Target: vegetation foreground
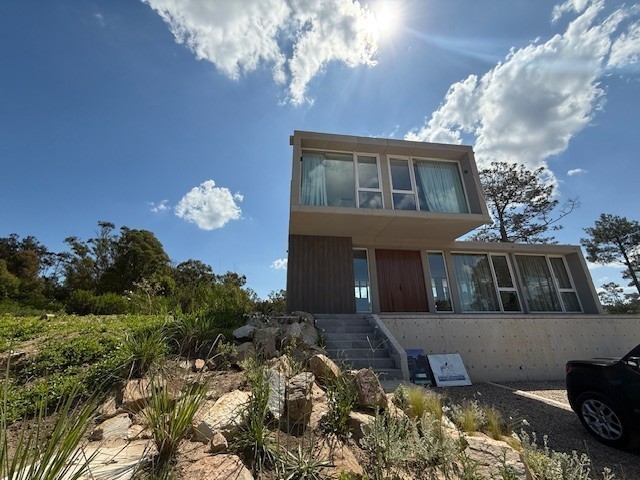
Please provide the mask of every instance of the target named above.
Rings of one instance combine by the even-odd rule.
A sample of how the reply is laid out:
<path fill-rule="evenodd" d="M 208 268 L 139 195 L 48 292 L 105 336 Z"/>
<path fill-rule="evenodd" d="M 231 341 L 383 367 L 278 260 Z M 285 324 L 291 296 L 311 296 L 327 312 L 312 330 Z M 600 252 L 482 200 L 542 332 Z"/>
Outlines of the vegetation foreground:
<path fill-rule="evenodd" d="M 401 386 L 392 394 L 384 394 L 372 370 L 342 370 L 324 355 L 310 315 L 282 317 L 252 316 L 232 334 L 228 323 L 206 316 L 86 316 L 0 317 L 0 363 L 4 371 L 0 433 L 0 478 L 7 480 L 109 478 L 165 479 L 176 478 L 305 479 L 520 479 L 613 479 L 609 471 L 592 476 L 588 457 L 554 452 L 523 432 L 515 432 L 496 409 L 482 407 L 471 401 L 454 406 L 437 394 L 418 386 Z"/>

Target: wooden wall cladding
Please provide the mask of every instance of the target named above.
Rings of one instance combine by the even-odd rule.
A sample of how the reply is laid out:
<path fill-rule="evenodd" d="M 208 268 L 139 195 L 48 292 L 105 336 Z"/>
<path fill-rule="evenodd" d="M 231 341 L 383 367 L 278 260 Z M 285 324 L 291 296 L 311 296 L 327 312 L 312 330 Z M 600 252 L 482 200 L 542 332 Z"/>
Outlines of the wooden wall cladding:
<path fill-rule="evenodd" d="M 314 313 L 355 313 L 354 274 L 352 241 L 350 237 L 305 236 L 300 235 L 289 235 L 289 242 L 287 276 L 287 308 L 289 312 L 299 310 Z"/>

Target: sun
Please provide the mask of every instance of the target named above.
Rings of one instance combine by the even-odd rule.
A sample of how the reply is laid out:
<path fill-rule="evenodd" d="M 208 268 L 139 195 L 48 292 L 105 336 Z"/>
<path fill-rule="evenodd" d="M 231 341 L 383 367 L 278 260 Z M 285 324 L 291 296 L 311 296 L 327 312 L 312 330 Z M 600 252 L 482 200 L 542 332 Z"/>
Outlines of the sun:
<path fill-rule="evenodd" d="M 401 13 L 400 2 L 396 0 L 375 0 L 371 6 L 375 21 L 376 26 L 379 33 L 382 38 L 389 37 L 393 35 L 399 28 L 401 21 Z"/>

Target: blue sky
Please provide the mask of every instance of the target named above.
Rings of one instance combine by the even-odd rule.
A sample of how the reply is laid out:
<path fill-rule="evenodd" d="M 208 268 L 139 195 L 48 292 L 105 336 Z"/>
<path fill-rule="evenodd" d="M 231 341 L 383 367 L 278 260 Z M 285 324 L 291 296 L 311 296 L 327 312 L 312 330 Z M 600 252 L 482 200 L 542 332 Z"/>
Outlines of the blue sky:
<path fill-rule="evenodd" d="M 291 151 L 288 141 L 294 129 L 372 136 L 474 144 L 479 164 L 496 159 L 550 167 L 561 199 L 579 196 L 583 206 L 566 219 L 557 239 L 562 243 L 576 243 L 602 211 L 638 219 L 638 132 L 640 105 L 640 5 L 611 1 L 572 0 L 565 2 L 519 0 L 459 1 L 412 0 L 356 2 L 349 0 L 212 0 L 6 1 L 0 2 L 0 165 L 0 234 L 34 235 L 52 250 L 63 250 L 65 236 L 92 237 L 100 220 L 153 231 L 175 263 L 191 258 L 202 259 L 220 273 L 232 269 L 248 276 L 248 285 L 262 295 L 285 286 L 286 272 L 280 259 L 286 258 Z M 620 279 L 618 268 L 611 266 L 591 269 L 596 284 Z"/>

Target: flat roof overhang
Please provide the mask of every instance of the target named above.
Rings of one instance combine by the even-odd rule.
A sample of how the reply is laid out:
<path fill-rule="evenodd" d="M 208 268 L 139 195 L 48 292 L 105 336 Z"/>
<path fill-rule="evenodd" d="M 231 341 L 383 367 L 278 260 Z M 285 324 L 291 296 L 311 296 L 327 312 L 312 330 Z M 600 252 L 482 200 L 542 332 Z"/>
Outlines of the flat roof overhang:
<path fill-rule="evenodd" d="M 451 241 L 490 221 L 490 217 L 480 214 L 448 214 L 428 212 L 349 208 L 341 207 L 324 207 L 300 205 L 291 205 L 289 228 L 289 234 L 302 235 L 363 237 L 389 240 L 416 239 L 439 241 Z"/>

